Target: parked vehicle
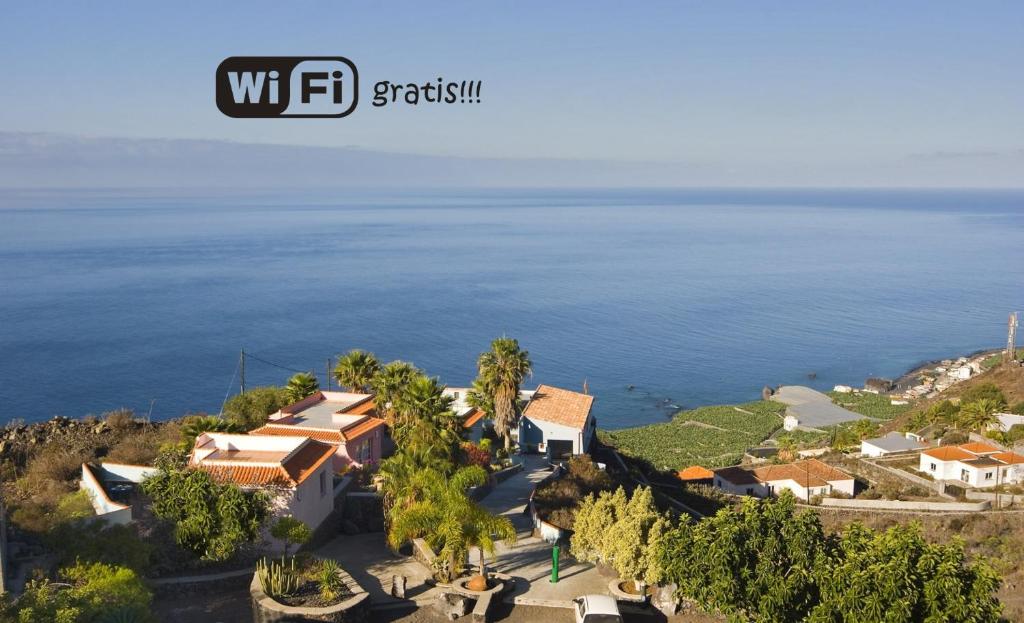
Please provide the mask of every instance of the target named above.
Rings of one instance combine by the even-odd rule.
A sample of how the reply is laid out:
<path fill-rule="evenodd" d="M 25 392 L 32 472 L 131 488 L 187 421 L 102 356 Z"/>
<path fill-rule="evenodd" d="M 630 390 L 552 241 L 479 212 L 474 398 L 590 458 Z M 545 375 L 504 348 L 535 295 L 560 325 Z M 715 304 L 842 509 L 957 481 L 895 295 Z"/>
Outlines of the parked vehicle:
<path fill-rule="evenodd" d="M 573 600 L 576 623 L 622 623 L 623 619 L 619 611 L 617 603 L 613 598 L 603 595 L 585 595 Z"/>

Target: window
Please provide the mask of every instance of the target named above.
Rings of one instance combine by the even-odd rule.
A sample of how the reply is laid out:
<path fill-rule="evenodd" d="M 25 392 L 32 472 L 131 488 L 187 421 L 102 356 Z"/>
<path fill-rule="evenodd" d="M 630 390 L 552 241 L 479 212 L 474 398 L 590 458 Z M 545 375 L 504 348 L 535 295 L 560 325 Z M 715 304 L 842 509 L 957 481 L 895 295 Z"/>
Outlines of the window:
<path fill-rule="evenodd" d="M 749 495 L 753 495 L 754 493 L 754 489 L 749 487 L 746 490 L 746 494 Z"/>
<path fill-rule="evenodd" d="M 322 497 L 326 496 L 327 492 L 327 482 L 326 475 L 327 477 L 326 471 L 321 471 L 319 478 L 320 493 Z"/>
<path fill-rule="evenodd" d="M 357 459 L 359 463 L 364 463 L 368 461 L 370 452 L 369 453 L 370 444 L 369 440 L 368 440 L 361 443 L 358 448 L 357 453 Z"/>
<path fill-rule="evenodd" d="M 993 477 L 993 472 L 986 472 L 984 476 L 984 479 L 987 480 L 991 480 Z"/>
<path fill-rule="evenodd" d="M 963 482 L 969 482 L 969 474 L 968 470 L 962 468 L 960 478 Z"/>
<path fill-rule="evenodd" d="M 931 463 L 930 466 L 930 471 L 936 471 L 937 467 L 936 463 Z"/>

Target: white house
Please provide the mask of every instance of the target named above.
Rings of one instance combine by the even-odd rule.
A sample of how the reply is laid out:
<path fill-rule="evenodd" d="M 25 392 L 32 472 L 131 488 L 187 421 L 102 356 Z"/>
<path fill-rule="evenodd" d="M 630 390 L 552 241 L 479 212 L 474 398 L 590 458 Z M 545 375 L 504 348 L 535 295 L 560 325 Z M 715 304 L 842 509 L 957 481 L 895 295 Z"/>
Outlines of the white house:
<path fill-rule="evenodd" d="M 787 464 L 769 465 L 755 469 L 754 473 L 758 480 L 766 485 L 770 495 L 777 496 L 783 490 L 788 489 L 799 499 L 806 500 L 817 495 L 829 495 L 835 493 L 840 493 L 853 497 L 855 489 L 855 478 L 841 470 L 816 459 L 812 458 Z"/>
<path fill-rule="evenodd" d="M 1003 432 L 1008 432 L 1014 425 L 1024 425 L 1024 415 L 1020 415 L 1008 413 L 1000 413 L 996 415 L 998 422 L 989 428 Z"/>
<path fill-rule="evenodd" d="M 881 437 L 863 440 L 861 443 L 861 454 L 866 457 L 878 457 L 894 453 L 914 451 L 926 448 L 927 446 L 896 431 L 892 431 Z"/>
<path fill-rule="evenodd" d="M 544 453 L 553 458 L 586 453 L 596 431 L 596 420 L 591 412 L 594 398 L 589 395 L 544 385 L 539 385 L 521 416 L 518 428 L 518 442 L 524 450 Z"/>
<path fill-rule="evenodd" d="M 378 463 L 382 458 L 384 438 L 387 430 L 385 421 L 376 416 L 376 409 L 373 395 L 347 392 L 319 391 L 270 415 L 267 424 L 250 432 L 250 436 L 303 437 L 330 444 L 336 449 L 332 468 L 339 470 L 350 464 L 358 466 Z"/>
<path fill-rule="evenodd" d="M 727 492 L 739 495 L 748 495 L 760 497 L 767 497 L 769 493 L 767 485 L 759 481 L 754 472 L 737 466 L 733 466 L 713 470 L 714 475 L 713 482 L 714 486 Z"/>
<path fill-rule="evenodd" d="M 192 467 L 206 471 L 219 481 L 233 483 L 245 489 L 260 489 L 271 493 L 273 515 L 292 515 L 315 530 L 334 509 L 332 459 L 336 450 L 333 445 L 302 436 L 263 436 L 217 433 L 203 433 L 196 440 L 189 462 Z"/>
<path fill-rule="evenodd" d="M 999 449 L 984 443 L 974 442 L 956 446 L 947 446 L 925 450 L 920 455 L 919 471 L 927 474 L 936 480 L 955 480 L 973 487 L 984 488 L 1007 484 L 1016 484 L 1024 482 L 1024 456 Z"/>
<path fill-rule="evenodd" d="M 855 489 L 855 479 L 845 472 L 816 459 L 812 458 L 787 464 L 769 465 L 750 470 L 735 466 L 714 470 L 714 486 L 730 493 L 762 497 L 777 496 L 784 490 L 790 490 L 798 499 L 805 500 L 817 495 L 829 495 L 833 493 L 842 493 L 853 497 Z"/>

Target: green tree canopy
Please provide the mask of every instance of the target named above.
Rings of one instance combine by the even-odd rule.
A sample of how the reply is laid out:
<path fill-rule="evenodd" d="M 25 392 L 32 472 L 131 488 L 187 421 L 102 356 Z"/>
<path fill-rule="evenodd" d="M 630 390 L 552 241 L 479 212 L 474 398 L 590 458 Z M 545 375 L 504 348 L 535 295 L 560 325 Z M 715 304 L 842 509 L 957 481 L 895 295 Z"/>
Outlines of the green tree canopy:
<path fill-rule="evenodd" d="M 380 363 L 373 353 L 357 349 L 353 349 L 339 358 L 334 371 L 335 377 L 340 386 L 352 392 L 363 393 L 370 391 L 372 381 L 381 369 Z"/>
<path fill-rule="evenodd" d="M 285 387 L 285 392 L 290 403 L 297 402 L 314 394 L 319 391 L 320 387 L 316 376 L 311 373 L 305 372 L 301 372 L 293 375 L 288 381 Z"/>
<path fill-rule="evenodd" d="M 518 401 L 520 386 L 527 375 L 532 374 L 532 366 L 528 351 L 521 349 L 516 338 L 501 337 L 492 341 L 490 349 L 478 357 L 478 377 L 473 389 L 491 398 L 489 402 L 485 399 L 481 399 L 480 404 L 493 404 L 493 416 L 495 431 L 504 438 L 506 450 L 511 445 L 511 430 L 516 424 L 519 408 Z"/>
<path fill-rule="evenodd" d="M 918 524 L 876 532 L 854 523 L 840 536 L 826 536 L 813 510 L 796 511 L 795 498 L 787 490 L 778 500 L 745 499 L 738 508 L 728 507 L 697 523 L 680 523 L 665 535 L 661 552 L 664 580 L 678 584 L 680 595 L 694 600 L 706 609 L 720 611 L 740 620 L 763 622 L 785 621 L 891 623 L 970 621 L 976 623 L 998 622 L 1000 606 L 994 595 L 1001 581 L 984 561 L 967 563 L 961 541 L 939 546 L 926 542 Z"/>
<path fill-rule="evenodd" d="M 288 395 L 284 388 L 268 386 L 266 387 L 256 387 L 234 396 L 227 401 L 224 407 L 223 414 L 227 421 L 236 426 L 241 430 L 248 431 L 263 425 L 267 420 L 267 416 L 277 411 L 290 403 Z"/>
<path fill-rule="evenodd" d="M 375 401 L 378 412 L 383 415 L 390 425 L 394 425 L 395 415 L 395 406 L 399 399 L 413 379 L 422 376 L 422 372 L 411 363 L 396 360 L 384 365 L 374 376 L 371 382 L 371 387 L 375 395 Z"/>
<path fill-rule="evenodd" d="M 143 491 L 152 499 L 152 509 L 157 516 L 175 522 L 175 538 L 179 545 L 204 559 L 217 561 L 230 559 L 241 545 L 259 538 L 261 527 L 268 513 L 269 505 L 267 494 L 261 491 L 243 492 L 237 485 L 216 483 L 206 471 L 192 469 L 160 470 L 142 482 Z"/>
<path fill-rule="evenodd" d="M 437 571 L 440 579 L 449 581 L 461 573 L 470 550 L 476 547 L 480 552 L 480 575 L 485 573 L 484 563 L 486 555 L 494 556 L 496 541 L 516 542 L 516 532 L 509 518 L 493 515 L 469 497 L 467 491 L 469 487 L 486 483 L 486 472 L 477 465 L 458 469 L 449 476 L 429 469 L 423 470 L 421 498 L 403 507 L 396 507 L 388 533 L 388 540 L 391 546 L 396 548 L 409 539 L 424 538 L 445 565 Z"/>
<path fill-rule="evenodd" d="M 983 431 L 990 425 L 998 421 L 996 415 L 1002 408 L 1005 408 L 1005 402 L 1001 404 L 996 400 L 989 398 L 981 398 L 961 406 L 958 418 L 961 425 L 968 430 L 974 430 Z"/>
<path fill-rule="evenodd" d="M 103 623 L 107 621 L 129 621 L 142 623 L 154 620 L 150 612 L 151 594 L 141 579 L 131 569 L 99 563 L 81 563 L 61 570 L 59 579 L 70 584 L 70 588 L 63 588 L 47 580 L 30 581 L 21 597 L 5 609 L 4 620 L 22 623 Z"/>
<path fill-rule="evenodd" d="M 284 544 L 284 556 L 288 555 L 289 546 L 293 544 L 302 545 L 306 543 L 311 539 L 313 534 L 311 529 L 303 522 L 291 516 L 282 516 L 271 525 L 270 534 Z"/>
<path fill-rule="evenodd" d="M 1008 400 L 998 386 L 991 382 L 987 382 L 967 389 L 961 395 L 960 404 L 963 405 L 982 399 L 989 399 L 994 401 L 998 404 L 1000 409 L 1005 408 Z"/>

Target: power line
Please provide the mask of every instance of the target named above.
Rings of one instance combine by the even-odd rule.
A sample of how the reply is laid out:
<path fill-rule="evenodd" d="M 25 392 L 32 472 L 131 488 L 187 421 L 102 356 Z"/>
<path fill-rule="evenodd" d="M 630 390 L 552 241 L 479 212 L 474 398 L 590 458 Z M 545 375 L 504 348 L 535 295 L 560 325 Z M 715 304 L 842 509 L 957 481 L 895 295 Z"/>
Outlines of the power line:
<path fill-rule="evenodd" d="M 309 373 L 311 370 L 301 370 L 286 366 L 273 362 L 243 351 L 244 356 L 261 362 L 268 365 L 292 372 L 299 373 Z"/>
<path fill-rule="evenodd" d="M 240 358 L 236 363 L 236 367 L 229 382 L 228 387 L 226 391 L 225 396 L 222 402 L 222 406 L 220 411 L 220 415 L 223 416 L 223 410 L 225 406 L 233 385 L 238 372 L 241 361 Z"/>

